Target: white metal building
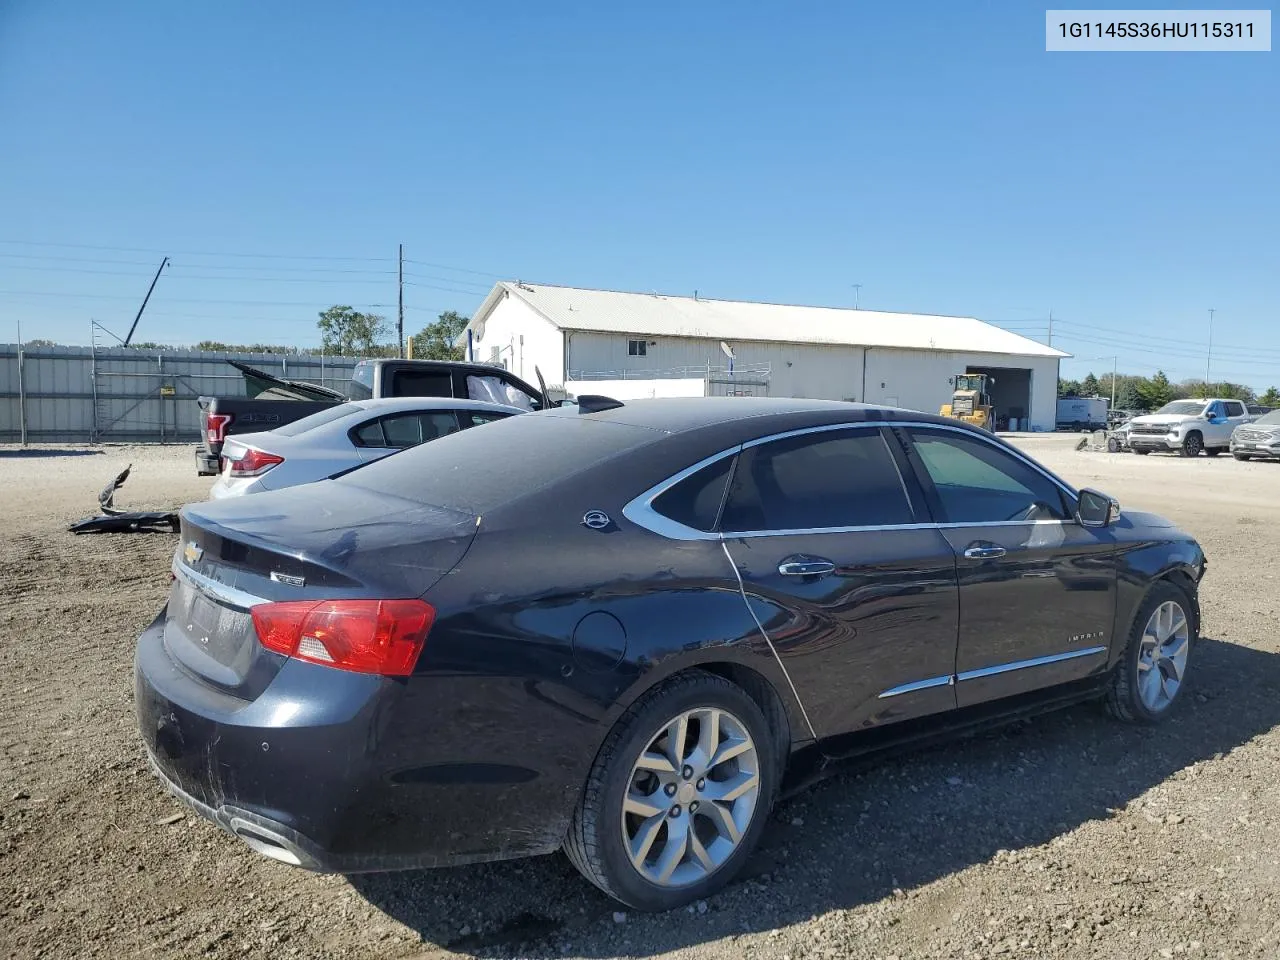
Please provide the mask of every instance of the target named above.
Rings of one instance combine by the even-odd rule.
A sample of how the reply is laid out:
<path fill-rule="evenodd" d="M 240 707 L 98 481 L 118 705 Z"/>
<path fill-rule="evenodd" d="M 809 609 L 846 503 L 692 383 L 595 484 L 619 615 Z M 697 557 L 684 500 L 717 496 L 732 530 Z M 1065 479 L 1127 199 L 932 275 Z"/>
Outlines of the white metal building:
<path fill-rule="evenodd" d="M 500 363 L 521 377 L 534 382 L 536 365 L 549 385 L 569 385 L 570 392 L 586 392 L 580 381 L 705 379 L 708 393 L 750 394 L 864 401 L 932 412 L 951 399 L 951 378 L 958 373 L 990 373 L 995 381 L 991 394 L 998 419 L 1016 420 L 1020 428 L 1052 430 L 1055 424 L 1059 360 L 1065 353 L 973 318 L 745 302 L 499 282 L 480 306 L 462 339 L 476 360 Z M 671 393 L 684 392 L 673 383 Z"/>

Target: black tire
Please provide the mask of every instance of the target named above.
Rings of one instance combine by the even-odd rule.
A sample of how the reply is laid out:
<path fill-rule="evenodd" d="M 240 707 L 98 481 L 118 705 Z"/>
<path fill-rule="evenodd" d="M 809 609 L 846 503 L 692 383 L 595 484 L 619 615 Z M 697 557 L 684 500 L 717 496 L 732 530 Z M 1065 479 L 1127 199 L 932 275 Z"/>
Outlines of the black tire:
<path fill-rule="evenodd" d="M 1194 458 L 1204 451 L 1203 436 L 1197 431 L 1191 431 L 1185 438 L 1180 451 L 1182 456 Z"/>
<path fill-rule="evenodd" d="M 1186 669 L 1176 695 L 1165 707 L 1157 712 L 1148 708 L 1139 694 L 1137 685 L 1139 652 L 1143 633 L 1152 614 L 1159 606 L 1169 601 L 1175 602 L 1181 607 L 1189 626 L 1189 646 L 1186 666 L 1188 670 L 1193 663 L 1199 627 L 1194 605 L 1185 591 L 1169 581 L 1160 581 L 1152 587 L 1135 615 L 1124 654 L 1115 669 L 1104 703 L 1111 716 L 1124 722 L 1150 724 L 1162 722 L 1171 714 L 1182 700 L 1186 684 Z"/>
<path fill-rule="evenodd" d="M 642 695 L 621 717 L 598 752 L 563 846 L 569 859 L 584 876 L 611 897 L 634 909 L 652 912 L 672 910 L 710 896 L 730 882 L 750 857 L 764 828 L 777 793 L 787 746 L 779 742 L 786 737 L 767 721 L 759 705 L 742 688 L 721 677 L 701 671 L 691 671 L 674 677 Z M 755 743 L 761 784 L 751 821 L 736 848 L 720 867 L 698 882 L 678 887 L 661 887 L 642 876 L 629 860 L 620 828 L 623 801 L 636 760 L 660 725 L 688 710 L 711 706 L 726 710 L 743 723 Z"/>
<path fill-rule="evenodd" d="M 1242 461 L 1247 461 L 1251 459 L 1251 455 L 1246 453 L 1233 453 L 1233 457 L 1237 460 Z"/>
<path fill-rule="evenodd" d="M 1120 452 L 1120 445 L 1118 439 L 1113 437 L 1107 439 L 1107 450 L 1111 453 L 1116 453 Z"/>

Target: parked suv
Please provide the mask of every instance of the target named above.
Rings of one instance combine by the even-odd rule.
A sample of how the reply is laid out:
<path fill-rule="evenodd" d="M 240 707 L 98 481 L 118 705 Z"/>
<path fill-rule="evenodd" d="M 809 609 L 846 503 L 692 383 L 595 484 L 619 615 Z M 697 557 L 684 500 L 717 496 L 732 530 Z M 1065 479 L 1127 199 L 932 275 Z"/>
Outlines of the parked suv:
<path fill-rule="evenodd" d="M 1237 427 L 1231 435 L 1230 448 L 1235 459 L 1244 460 L 1255 458 L 1280 458 L 1280 409 L 1263 415 L 1252 422 Z"/>
<path fill-rule="evenodd" d="M 1230 449 L 1232 432 L 1241 425 L 1253 420 L 1242 401 L 1231 399 L 1187 399 L 1173 401 L 1152 414 L 1136 417 L 1131 422 L 1127 441 L 1135 454 L 1147 455 L 1154 450 L 1175 451 L 1193 458 L 1203 452 L 1209 456 L 1215 456 Z"/>

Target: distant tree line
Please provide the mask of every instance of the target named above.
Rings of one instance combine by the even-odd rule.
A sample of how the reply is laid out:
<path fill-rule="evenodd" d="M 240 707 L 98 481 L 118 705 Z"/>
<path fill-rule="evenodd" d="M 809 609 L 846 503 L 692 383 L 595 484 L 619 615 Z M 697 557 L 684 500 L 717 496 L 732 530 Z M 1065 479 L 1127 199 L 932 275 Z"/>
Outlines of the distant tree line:
<path fill-rule="evenodd" d="M 146 341 L 130 344 L 135 349 L 163 351 L 171 350 L 288 355 L 327 355 L 369 357 L 396 357 L 399 351 L 394 339 L 394 329 L 384 316 L 358 311 L 347 305 L 335 305 L 319 313 L 317 324 L 321 337 L 321 346 L 305 346 L 263 343 L 233 343 L 214 340 L 202 340 L 190 347 Z M 471 319 L 454 311 L 446 311 L 416 334 L 411 335 L 413 357 L 417 359 L 461 360 L 465 350 L 452 344 L 465 329 Z M 45 338 L 25 341 L 24 347 L 53 347 L 55 343 Z"/>
<path fill-rule="evenodd" d="M 1260 396 L 1251 388 L 1242 384 L 1227 382 L 1207 383 L 1201 379 L 1190 379 L 1175 383 L 1171 382 L 1162 370 L 1149 377 L 1122 373 L 1115 377 L 1116 409 L 1146 411 L 1155 410 L 1173 400 L 1196 397 L 1230 398 L 1272 407 L 1280 406 L 1280 390 L 1273 386 Z M 1059 379 L 1059 397 L 1112 397 L 1112 375 L 1108 373 L 1098 378 L 1091 372 L 1081 380 Z"/>

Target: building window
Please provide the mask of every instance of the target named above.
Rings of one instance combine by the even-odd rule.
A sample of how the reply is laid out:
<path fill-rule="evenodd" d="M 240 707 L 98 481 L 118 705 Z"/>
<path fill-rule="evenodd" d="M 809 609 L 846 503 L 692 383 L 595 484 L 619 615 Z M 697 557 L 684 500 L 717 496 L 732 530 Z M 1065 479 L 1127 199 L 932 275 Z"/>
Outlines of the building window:
<path fill-rule="evenodd" d="M 628 355 L 642 357 L 647 355 L 647 350 L 648 342 L 643 339 L 630 339 L 628 342 Z"/>

